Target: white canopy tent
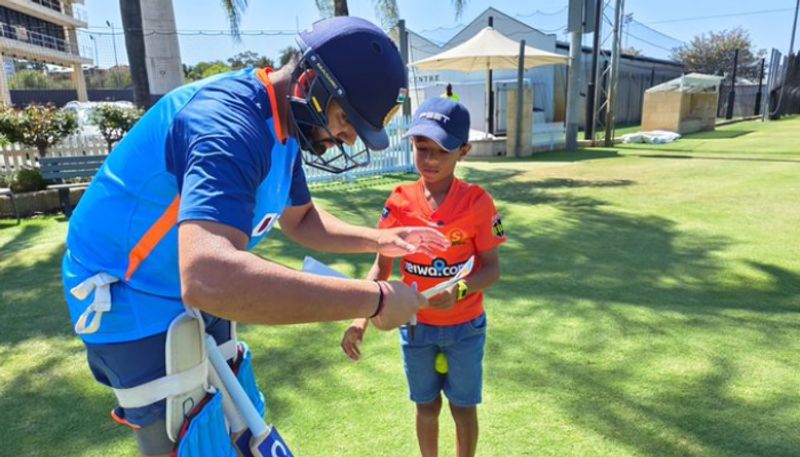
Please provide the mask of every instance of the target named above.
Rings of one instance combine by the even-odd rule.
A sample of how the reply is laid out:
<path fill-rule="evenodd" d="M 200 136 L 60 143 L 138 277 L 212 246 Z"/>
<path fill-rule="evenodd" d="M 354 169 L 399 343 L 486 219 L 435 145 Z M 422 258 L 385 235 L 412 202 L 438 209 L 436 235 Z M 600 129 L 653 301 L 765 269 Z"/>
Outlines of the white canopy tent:
<path fill-rule="evenodd" d="M 408 64 L 422 70 L 452 70 L 466 72 L 487 71 L 486 103 L 487 107 L 486 126 L 488 135 L 489 115 L 489 99 L 491 91 L 491 70 L 518 70 L 522 53 L 521 43 L 506 36 L 497 31 L 492 26 L 487 26 L 469 40 L 441 53 Z M 524 50 L 524 59 L 522 63 L 522 68 L 529 69 L 540 66 L 568 63 L 568 57 L 525 45 Z M 520 95 L 523 87 L 519 87 Z"/>
<path fill-rule="evenodd" d="M 514 70 L 518 69 L 519 42 L 511 39 L 492 28 L 487 26 L 472 38 L 457 46 L 436 55 L 415 62 L 409 63 L 421 70 L 453 70 L 467 72 L 491 70 Z M 569 57 L 527 46 L 525 46 L 524 68 L 528 69 L 543 65 L 566 64 Z"/>

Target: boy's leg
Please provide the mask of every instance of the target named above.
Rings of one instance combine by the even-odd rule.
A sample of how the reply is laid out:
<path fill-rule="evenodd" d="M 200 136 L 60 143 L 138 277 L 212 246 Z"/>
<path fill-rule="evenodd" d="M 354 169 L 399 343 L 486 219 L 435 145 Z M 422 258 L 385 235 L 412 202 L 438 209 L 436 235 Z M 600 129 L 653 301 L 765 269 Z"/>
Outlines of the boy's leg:
<path fill-rule="evenodd" d="M 443 377 L 436 373 L 434 366 L 435 358 L 440 349 L 436 342 L 439 332 L 438 328 L 422 324 L 418 324 L 414 340 L 409 339 L 407 327 L 401 328 L 400 333 L 404 362 L 404 366 L 408 384 L 410 399 L 417 404 L 417 414 L 416 421 L 418 438 L 421 452 L 423 457 L 437 457 L 438 445 L 438 418 L 441 408 L 442 402 L 440 394 L 443 382 Z"/>
<path fill-rule="evenodd" d="M 450 403 L 450 409 L 456 426 L 457 446 L 457 457 L 475 457 L 479 431 L 477 413 L 477 407 L 460 407 Z"/>
<path fill-rule="evenodd" d="M 416 430 L 420 449 L 422 457 L 438 457 L 438 442 L 439 422 L 438 420 L 442 405 L 442 400 L 440 395 L 436 400 L 423 404 L 417 404 Z"/>
<path fill-rule="evenodd" d="M 443 389 L 449 401 L 452 415 L 456 425 L 457 443 L 457 457 L 471 457 L 475 455 L 479 431 L 477 413 L 477 405 L 481 402 L 482 384 L 482 365 L 485 343 L 487 321 L 484 313 L 482 315 L 466 323 L 449 327 L 449 337 L 453 339 L 453 344 L 446 346 L 444 352 L 448 361 L 448 370 Z"/>

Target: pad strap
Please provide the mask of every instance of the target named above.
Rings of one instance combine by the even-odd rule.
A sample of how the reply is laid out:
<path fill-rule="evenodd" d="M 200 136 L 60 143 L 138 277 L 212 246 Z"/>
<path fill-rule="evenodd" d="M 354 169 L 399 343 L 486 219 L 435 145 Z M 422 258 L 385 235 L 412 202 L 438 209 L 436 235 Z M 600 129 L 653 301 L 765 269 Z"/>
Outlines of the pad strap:
<path fill-rule="evenodd" d="M 95 293 L 93 301 L 80 316 L 74 327 L 75 332 L 79 334 L 91 334 L 96 332 L 99 328 L 101 324 L 103 314 L 111 310 L 111 300 L 110 285 L 118 281 L 117 277 L 101 272 L 85 280 L 70 290 L 70 293 L 79 300 L 84 300 L 94 291 Z"/>
<path fill-rule="evenodd" d="M 164 399 L 170 396 L 182 395 L 205 383 L 208 375 L 208 364 L 205 359 L 201 364 L 197 365 L 190 369 L 175 374 L 162 377 L 132 388 L 119 388 L 113 389 L 118 401 L 119 406 L 126 408 L 134 408 L 146 406 Z"/>

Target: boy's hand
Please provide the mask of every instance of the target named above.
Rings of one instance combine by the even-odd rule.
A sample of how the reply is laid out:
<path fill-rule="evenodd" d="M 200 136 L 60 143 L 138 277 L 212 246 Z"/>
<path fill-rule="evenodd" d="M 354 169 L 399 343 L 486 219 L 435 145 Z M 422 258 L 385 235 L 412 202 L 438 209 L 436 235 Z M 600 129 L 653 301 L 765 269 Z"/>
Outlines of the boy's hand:
<path fill-rule="evenodd" d="M 360 346 L 363 341 L 363 337 L 368 323 L 368 319 L 355 319 L 344 333 L 341 344 L 342 349 L 349 358 L 354 361 L 358 361 L 360 358 Z"/>
<path fill-rule="evenodd" d="M 416 252 L 420 252 L 434 258 L 437 252 L 441 252 L 450 247 L 450 243 L 445 236 L 435 229 L 427 227 L 400 227 L 402 228 L 384 229 L 379 230 L 377 241 L 377 252 L 387 257 L 399 257 Z"/>
<path fill-rule="evenodd" d="M 455 304 L 457 300 L 458 288 L 458 284 L 453 285 L 441 293 L 429 298 L 428 305 L 430 308 L 435 309 L 444 310 L 452 308 Z"/>
<path fill-rule="evenodd" d="M 399 281 L 392 281 L 388 282 L 382 282 L 384 297 L 384 307 L 377 316 L 371 319 L 372 323 L 380 330 L 391 330 L 400 326 L 408 322 L 417 312 L 420 307 L 427 306 L 427 299 L 421 294 L 414 289 Z"/>

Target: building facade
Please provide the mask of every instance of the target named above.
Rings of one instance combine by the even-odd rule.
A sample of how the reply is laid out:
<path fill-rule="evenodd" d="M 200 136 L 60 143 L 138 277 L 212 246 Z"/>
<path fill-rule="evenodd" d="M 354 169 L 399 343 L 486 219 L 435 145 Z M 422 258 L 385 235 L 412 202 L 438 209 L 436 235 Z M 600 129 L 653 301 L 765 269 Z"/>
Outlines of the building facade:
<path fill-rule="evenodd" d="M 81 65 L 93 63 L 91 59 L 81 55 L 76 29 L 87 27 L 87 22 L 77 14 L 73 4 L 82 4 L 84 0 L 0 0 L 0 61 L 7 59 L 22 59 L 71 68 L 73 80 L 79 101 L 88 101 L 86 82 Z M 5 65 L 0 68 L 0 103 L 10 104 L 11 102 Z"/>

